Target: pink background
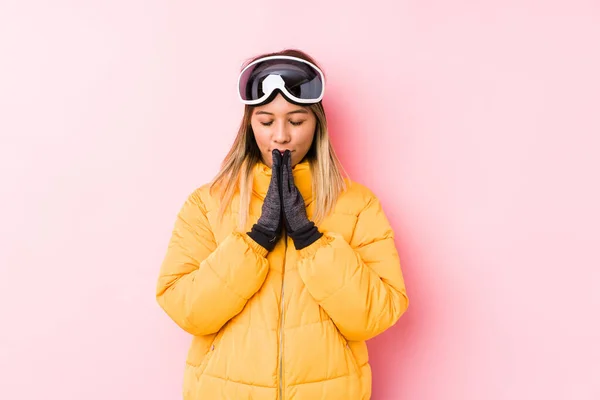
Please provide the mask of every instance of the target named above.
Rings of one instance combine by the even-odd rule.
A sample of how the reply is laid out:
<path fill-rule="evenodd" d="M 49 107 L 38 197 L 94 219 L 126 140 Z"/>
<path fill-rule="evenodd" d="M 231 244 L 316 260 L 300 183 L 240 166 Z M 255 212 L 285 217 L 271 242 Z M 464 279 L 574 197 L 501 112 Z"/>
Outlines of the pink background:
<path fill-rule="evenodd" d="M 374 399 L 436 400 L 441 399 L 600 399 L 600 5 L 593 1 L 431 1 L 225 2 L 124 0 L 100 1 L 3 1 L 0 7 L 0 399 L 178 399 L 189 337 L 160 310 L 153 297 L 157 274 L 178 209 L 191 190 L 212 178 L 231 143 L 243 112 L 234 89 L 240 62 L 257 53 L 298 46 L 316 57 L 329 77 L 325 103 L 334 143 L 352 178 L 369 186 L 380 198 L 394 226 L 412 307 L 396 326 L 369 343 L 374 373 Z"/>

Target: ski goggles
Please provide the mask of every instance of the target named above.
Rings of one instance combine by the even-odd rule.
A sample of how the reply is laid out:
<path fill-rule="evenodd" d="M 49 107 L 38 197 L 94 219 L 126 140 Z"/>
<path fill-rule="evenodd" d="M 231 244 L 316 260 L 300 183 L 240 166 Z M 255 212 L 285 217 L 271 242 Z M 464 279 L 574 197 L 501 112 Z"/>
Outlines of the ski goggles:
<path fill-rule="evenodd" d="M 243 104 L 256 106 L 268 103 L 275 97 L 279 90 L 289 102 L 299 105 L 313 104 L 322 100 L 324 94 L 325 84 L 324 73 L 315 65 L 301 58 L 279 55 L 281 56 L 267 56 L 254 61 L 245 67 L 241 72 L 238 79 L 238 91 L 239 97 Z"/>

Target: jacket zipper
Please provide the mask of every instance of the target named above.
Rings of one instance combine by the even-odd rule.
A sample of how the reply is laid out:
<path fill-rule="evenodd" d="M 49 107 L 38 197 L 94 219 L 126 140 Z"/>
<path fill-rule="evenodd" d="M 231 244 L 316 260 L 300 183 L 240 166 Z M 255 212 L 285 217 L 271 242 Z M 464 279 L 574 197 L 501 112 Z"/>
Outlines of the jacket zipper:
<path fill-rule="evenodd" d="M 285 249 L 282 270 L 281 298 L 280 301 L 280 313 L 279 336 L 279 399 L 282 400 L 284 399 L 283 394 L 283 353 L 283 344 L 284 336 L 283 332 L 284 326 L 284 309 L 285 305 L 284 300 L 284 286 L 285 268 L 285 264 L 287 252 L 287 231 L 284 235 L 285 245 Z"/>

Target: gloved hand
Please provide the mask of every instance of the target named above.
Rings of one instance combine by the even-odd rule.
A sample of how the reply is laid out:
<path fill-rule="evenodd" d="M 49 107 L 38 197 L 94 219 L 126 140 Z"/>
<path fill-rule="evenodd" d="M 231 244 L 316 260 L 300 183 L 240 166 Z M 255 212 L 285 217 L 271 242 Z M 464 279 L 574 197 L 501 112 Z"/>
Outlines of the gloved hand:
<path fill-rule="evenodd" d="M 322 234 L 318 229 L 313 222 L 308 219 L 303 197 L 294 182 L 292 170 L 290 150 L 284 152 L 282 163 L 282 176 L 280 188 L 281 192 L 281 202 L 283 209 L 283 215 L 286 228 L 288 234 L 292 239 L 297 250 L 299 250 L 310 245 L 320 238 Z"/>
<path fill-rule="evenodd" d="M 248 234 L 253 240 L 269 251 L 272 251 L 281 234 L 282 228 L 282 213 L 280 189 L 282 154 L 277 150 L 272 151 L 272 176 L 262 208 L 261 216 Z"/>

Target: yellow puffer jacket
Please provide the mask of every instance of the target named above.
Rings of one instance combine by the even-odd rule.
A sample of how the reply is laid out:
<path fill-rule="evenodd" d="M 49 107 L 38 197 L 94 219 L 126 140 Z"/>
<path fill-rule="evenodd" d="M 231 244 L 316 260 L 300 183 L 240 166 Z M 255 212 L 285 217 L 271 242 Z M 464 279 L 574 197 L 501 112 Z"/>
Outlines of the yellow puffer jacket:
<path fill-rule="evenodd" d="M 318 227 L 325 235 L 308 247 L 297 252 L 290 238 L 282 238 L 270 254 L 245 234 L 235 229 L 238 217 L 238 201 L 235 197 L 222 222 L 218 220 L 219 199 L 210 195 L 207 184 L 191 194 L 179 213 L 159 276 L 156 295 L 159 304 L 178 325 L 193 336 L 184 373 L 184 400 L 252 399 L 339 400 L 369 399 L 371 395 L 371 372 L 365 340 L 370 339 L 393 325 L 408 307 L 408 301 L 392 230 L 376 197 L 364 186 L 352 182 L 339 199 L 333 212 Z M 248 229 L 258 220 L 271 177 L 271 170 L 262 163 L 254 168 L 254 180 Z M 293 168 L 294 179 L 305 200 L 309 219 L 313 213 L 310 167 L 304 161 Z"/>

